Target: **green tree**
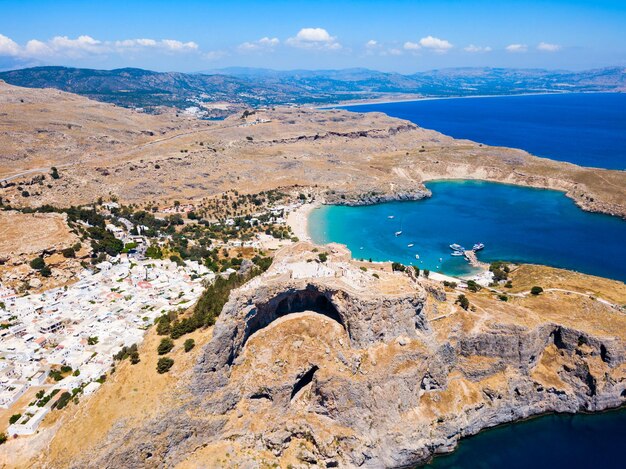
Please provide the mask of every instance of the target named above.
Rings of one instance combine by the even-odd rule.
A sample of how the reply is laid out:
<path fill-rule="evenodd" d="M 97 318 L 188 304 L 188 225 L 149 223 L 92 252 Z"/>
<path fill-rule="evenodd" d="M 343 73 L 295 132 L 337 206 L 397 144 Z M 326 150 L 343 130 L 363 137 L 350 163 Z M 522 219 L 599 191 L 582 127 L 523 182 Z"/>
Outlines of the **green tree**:
<path fill-rule="evenodd" d="M 155 259 L 162 259 L 163 255 L 161 250 L 158 246 L 154 245 L 150 245 L 147 249 L 146 251 L 146 255 L 148 258 Z"/>
<path fill-rule="evenodd" d="M 18 413 L 17 414 L 13 414 L 9 419 L 9 424 L 11 424 L 11 425 L 18 421 L 21 417 L 22 414 Z"/>
<path fill-rule="evenodd" d="M 531 294 L 536 296 L 537 295 L 541 294 L 544 291 L 542 287 L 538 286 L 533 286 L 530 291 Z"/>
<path fill-rule="evenodd" d="M 49 266 L 46 265 L 40 270 L 40 274 L 44 277 L 50 277 L 52 274 L 52 272 Z"/>
<path fill-rule="evenodd" d="M 184 264 L 184 262 L 180 256 L 176 255 L 171 255 L 173 256 L 170 256 L 169 260 L 175 263 L 179 266 L 183 266 Z"/>
<path fill-rule="evenodd" d="M 194 339 L 190 339 L 192 338 L 185 340 L 184 344 L 184 348 L 185 352 L 189 352 L 190 351 L 195 347 L 195 343 Z"/>
<path fill-rule="evenodd" d="M 88 337 L 88 341 L 87 339 L 88 345 L 95 345 L 99 342 L 99 338 L 96 336 L 91 336 L 93 337 Z"/>
<path fill-rule="evenodd" d="M 172 350 L 174 346 L 174 342 L 170 338 L 166 337 L 161 340 L 161 341 L 157 349 L 158 354 L 160 355 L 164 355 L 168 353 Z"/>
<path fill-rule="evenodd" d="M 482 286 L 478 284 L 473 280 L 468 280 L 467 282 L 467 286 L 468 290 L 475 293 L 476 292 L 482 289 Z"/>
<path fill-rule="evenodd" d="M 406 267 L 402 264 L 398 262 L 393 262 L 392 265 L 392 271 L 397 271 L 404 272 L 406 269 Z"/>
<path fill-rule="evenodd" d="M 44 259 L 41 257 L 37 257 L 30 261 L 30 267 L 36 270 L 40 270 L 44 268 L 46 265 Z"/>
<path fill-rule="evenodd" d="M 6 434 L 7 433 L 2 432 L 1 434 L 0 432 L 0 445 L 4 444 L 7 440 L 8 438 Z"/>
<path fill-rule="evenodd" d="M 74 248 L 72 247 L 68 247 L 70 248 L 63 249 L 62 252 L 63 256 L 66 258 L 74 258 L 76 257 Z"/>
<path fill-rule="evenodd" d="M 424 277 L 429 278 L 430 272 L 428 269 L 424 269 L 423 274 L 424 272 Z"/>
<path fill-rule="evenodd" d="M 163 357 L 158 360 L 157 367 L 157 371 L 160 375 L 161 374 L 168 372 L 173 365 L 174 364 L 174 360 L 170 358 L 166 357 Z"/>
<path fill-rule="evenodd" d="M 455 302 L 456 303 L 460 305 L 464 310 L 468 310 L 470 303 L 466 296 L 464 294 L 460 294 Z"/>
<path fill-rule="evenodd" d="M 321 262 L 326 262 L 328 258 L 328 255 L 325 253 L 323 252 L 318 254 L 318 257 Z"/>
<path fill-rule="evenodd" d="M 139 354 L 137 350 L 135 350 L 130 353 L 130 361 L 132 365 L 136 364 L 140 362 L 140 359 Z"/>
<path fill-rule="evenodd" d="M 72 398 L 72 394 L 68 392 L 64 392 L 59 398 L 53 405 L 53 407 L 59 410 L 63 409 L 70 401 Z"/>
<path fill-rule="evenodd" d="M 51 174 L 50 174 L 53 179 L 59 179 L 60 177 L 60 176 L 56 167 L 51 167 Z"/>

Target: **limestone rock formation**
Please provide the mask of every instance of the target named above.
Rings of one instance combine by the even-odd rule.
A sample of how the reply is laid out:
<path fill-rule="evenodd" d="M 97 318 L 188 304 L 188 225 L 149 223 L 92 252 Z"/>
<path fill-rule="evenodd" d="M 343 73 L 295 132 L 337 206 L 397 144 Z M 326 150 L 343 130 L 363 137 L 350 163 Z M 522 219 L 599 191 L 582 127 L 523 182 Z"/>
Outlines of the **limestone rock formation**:
<path fill-rule="evenodd" d="M 609 305 L 583 297 L 573 299 L 558 291 L 545 293 L 541 298 L 517 298 L 505 304 L 485 294 L 469 296 L 473 306 L 468 312 L 454 304 L 455 294 L 444 294 L 436 282 L 391 271 L 387 265 L 372 264 L 366 271 L 357 267 L 344 247 L 330 245 L 328 262 L 320 262 L 310 246 L 302 243 L 281 252 L 268 272 L 233 292 L 194 368 L 187 373 L 178 388 L 179 405 L 136 426 L 121 421 L 85 456 L 65 462 L 76 467 L 210 467 L 222 466 L 261 467 L 265 464 L 328 467 L 405 467 L 424 462 L 434 454 L 453 450 L 459 439 L 484 428 L 547 412 L 595 411 L 622 405 L 626 400 L 626 371 L 625 356 L 626 316 Z"/>

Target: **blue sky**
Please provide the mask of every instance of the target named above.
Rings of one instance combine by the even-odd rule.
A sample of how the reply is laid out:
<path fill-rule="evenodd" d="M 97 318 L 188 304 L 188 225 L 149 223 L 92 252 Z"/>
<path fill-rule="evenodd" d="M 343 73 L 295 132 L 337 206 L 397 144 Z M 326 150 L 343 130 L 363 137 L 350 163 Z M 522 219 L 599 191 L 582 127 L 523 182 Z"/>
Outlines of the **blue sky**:
<path fill-rule="evenodd" d="M 158 70 L 199 71 L 231 66 L 265 67 L 279 69 L 314 69 L 360 67 L 407 73 L 436 68 L 466 66 L 528 67 L 579 69 L 626 64 L 626 1 L 494 1 L 488 0 L 340 1 L 176 1 L 57 1 L 0 0 L 0 68 L 45 64 L 108 68 L 132 66 Z"/>

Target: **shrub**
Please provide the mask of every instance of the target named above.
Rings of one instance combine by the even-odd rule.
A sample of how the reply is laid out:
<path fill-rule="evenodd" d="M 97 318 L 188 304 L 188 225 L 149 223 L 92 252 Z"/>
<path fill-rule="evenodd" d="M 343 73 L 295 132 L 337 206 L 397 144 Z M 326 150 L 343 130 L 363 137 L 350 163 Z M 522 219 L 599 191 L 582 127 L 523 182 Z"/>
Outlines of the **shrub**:
<path fill-rule="evenodd" d="M 113 355 L 114 360 L 118 360 L 120 361 L 125 359 L 129 357 L 135 352 L 137 352 L 138 346 L 137 348 L 137 344 L 134 344 L 129 347 L 124 346 L 118 353 Z"/>
<path fill-rule="evenodd" d="M 195 347 L 195 343 L 194 339 L 186 339 L 184 343 L 184 348 L 185 352 L 189 352 L 190 351 Z"/>
<path fill-rule="evenodd" d="M 469 301 L 465 295 L 464 294 L 460 294 L 455 302 L 456 303 L 460 305 L 464 310 L 468 310 L 468 309 L 470 305 Z"/>
<path fill-rule="evenodd" d="M 88 341 L 87 339 L 88 345 L 96 345 L 99 341 L 98 337 L 96 336 L 92 336 L 94 337 L 88 337 Z"/>
<path fill-rule="evenodd" d="M 30 267 L 36 270 L 40 270 L 44 268 L 46 265 L 44 259 L 41 257 L 37 257 L 30 261 Z"/>
<path fill-rule="evenodd" d="M 541 294 L 544 291 L 542 287 L 538 286 L 533 286 L 530 291 L 531 294 L 536 296 L 537 295 Z"/>
<path fill-rule="evenodd" d="M 62 409 L 68 404 L 72 397 L 72 394 L 68 392 L 64 392 L 59 398 L 53 405 L 53 408 L 60 410 Z"/>
<path fill-rule="evenodd" d="M 158 360 L 157 367 L 157 371 L 160 375 L 161 374 L 168 372 L 173 365 L 174 364 L 174 360 L 170 358 L 166 357 L 163 357 Z"/>
<path fill-rule="evenodd" d="M 75 258 L 75 251 L 72 246 L 68 248 L 62 250 L 62 255 L 66 258 Z"/>
<path fill-rule="evenodd" d="M 6 433 L 0 433 L 0 445 L 5 443 L 7 441 L 8 437 L 7 437 Z"/>
<path fill-rule="evenodd" d="M 473 280 L 468 280 L 467 282 L 467 286 L 468 290 L 472 292 L 476 292 L 482 289 L 482 287 Z"/>
<path fill-rule="evenodd" d="M 162 259 L 163 255 L 161 249 L 157 246 L 155 245 L 151 245 L 147 248 L 146 253 L 146 257 L 153 259 Z"/>
<path fill-rule="evenodd" d="M 457 287 L 457 283 L 456 282 L 444 281 L 443 284 L 446 288 L 447 287 L 454 289 Z"/>
<path fill-rule="evenodd" d="M 397 271 L 404 272 L 406 269 L 406 267 L 402 264 L 398 262 L 393 262 L 392 265 L 392 271 Z"/>
<path fill-rule="evenodd" d="M 56 167 L 52 167 L 51 170 L 51 174 L 50 174 L 53 179 L 59 179 L 60 177 L 60 176 Z"/>
<path fill-rule="evenodd" d="M 184 262 L 180 256 L 176 255 L 172 255 L 169 259 L 173 262 L 177 264 L 179 266 L 183 266 L 184 264 Z"/>
<path fill-rule="evenodd" d="M 499 300 L 506 302 L 508 301 L 508 296 L 504 294 L 499 294 L 498 297 Z"/>
<path fill-rule="evenodd" d="M 130 353 L 130 361 L 132 365 L 136 364 L 140 362 L 140 358 L 137 350 L 135 350 Z"/>
<path fill-rule="evenodd" d="M 424 277 L 429 278 L 430 271 L 428 269 L 424 269 Z"/>
<path fill-rule="evenodd" d="M 174 342 L 169 338 L 167 337 L 162 339 L 157 349 L 158 354 L 160 355 L 164 355 L 168 353 L 173 349 L 174 345 Z"/>
<path fill-rule="evenodd" d="M 11 424 L 11 425 L 18 421 L 21 417 L 22 414 L 18 413 L 17 414 L 13 414 L 9 419 L 9 424 Z"/>
<path fill-rule="evenodd" d="M 52 272 L 49 266 L 45 266 L 40 270 L 40 274 L 44 277 L 50 277 L 52 274 Z"/>
<path fill-rule="evenodd" d="M 328 255 L 325 253 L 323 252 L 318 254 L 318 257 L 321 262 L 326 262 L 328 258 Z"/>

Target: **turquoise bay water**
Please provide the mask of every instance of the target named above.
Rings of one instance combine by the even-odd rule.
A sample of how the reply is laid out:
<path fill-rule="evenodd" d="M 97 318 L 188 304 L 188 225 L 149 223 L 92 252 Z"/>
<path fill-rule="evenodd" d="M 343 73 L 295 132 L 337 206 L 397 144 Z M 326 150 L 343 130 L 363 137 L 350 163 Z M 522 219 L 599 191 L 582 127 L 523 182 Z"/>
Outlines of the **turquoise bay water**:
<path fill-rule="evenodd" d="M 348 245 L 355 257 L 382 261 L 391 260 L 453 275 L 462 275 L 472 272 L 465 260 L 450 256 L 449 243 L 459 243 L 469 248 L 478 241 L 487 245 L 478 255 L 483 261 L 504 260 L 545 264 L 626 281 L 626 221 L 604 215 L 584 212 L 562 193 L 483 182 L 457 181 L 440 181 L 426 184 L 433 193 L 433 198 L 414 202 L 398 202 L 362 207 L 325 206 L 313 212 L 309 220 L 309 234 L 317 243 L 338 242 Z M 587 166 L 626 170 L 626 94 L 580 95 L 567 95 L 457 99 L 357 106 L 348 109 L 360 112 L 378 111 L 409 120 L 451 136 L 489 144 L 521 148 L 537 155 Z M 626 436 L 626 409 L 597 415 L 550 415 L 485 431 L 463 441 L 452 454 L 435 458 L 428 466 L 436 469 L 557 468 L 625 468 L 622 449 Z M 402 236 L 393 236 L 401 229 Z"/>
<path fill-rule="evenodd" d="M 480 241 L 487 247 L 479 253 L 479 259 L 486 262 L 501 260 L 543 264 L 626 281 L 626 221 L 606 215 L 584 212 L 561 192 L 476 181 L 437 181 L 425 184 L 433 193 L 432 198 L 411 202 L 394 202 L 362 207 L 324 206 L 312 212 L 309 221 L 309 233 L 316 243 L 338 242 L 347 245 L 355 257 L 380 261 L 396 261 L 456 276 L 472 273 L 471 269 L 463 258 L 450 256 L 449 244 L 458 243 L 467 248 Z M 403 235 L 395 237 L 394 233 L 401 230 Z"/>
<path fill-rule="evenodd" d="M 459 469 L 463 468 L 488 469 L 502 468 L 515 469 L 597 468 L 614 469 L 625 467 L 623 447 L 626 436 L 626 409 L 593 415 L 549 415 L 530 420 L 483 431 L 477 435 L 461 441 L 457 450 L 449 455 L 437 457 L 426 467 L 436 469 Z"/>
<path fill-rule="evenodd" d="M 524 149 L 535 155 L 592 167 L 626 170 L 626 94 L 614 93 L 573 93 L 557 95 L 540 95 L 442 99 L 343 107 L 354 112 L 383 112 L 391 116 L 409 120 L 425 128 L 436 130 L 452 137 L 469 139 L 480 143 Z"/>

